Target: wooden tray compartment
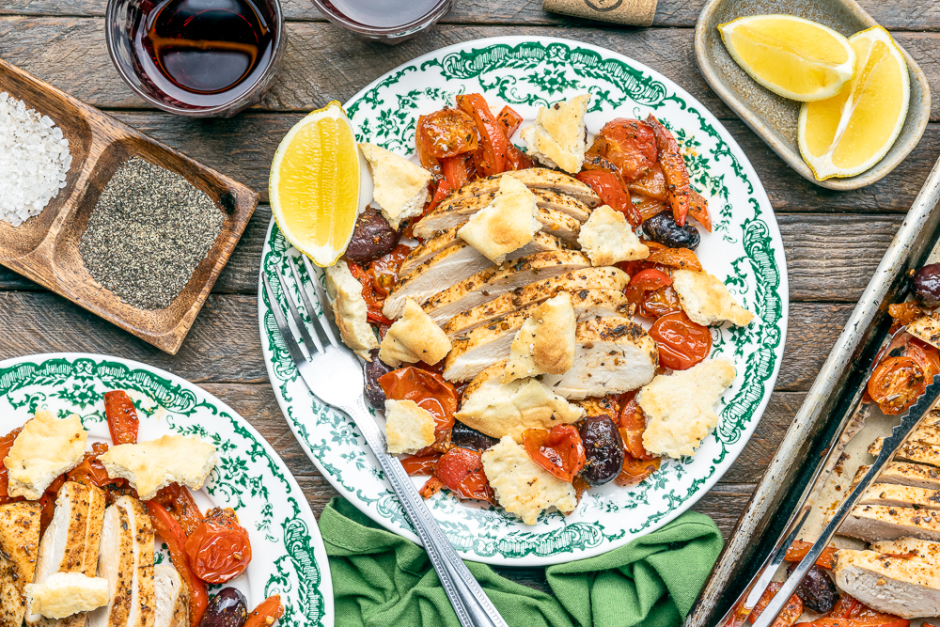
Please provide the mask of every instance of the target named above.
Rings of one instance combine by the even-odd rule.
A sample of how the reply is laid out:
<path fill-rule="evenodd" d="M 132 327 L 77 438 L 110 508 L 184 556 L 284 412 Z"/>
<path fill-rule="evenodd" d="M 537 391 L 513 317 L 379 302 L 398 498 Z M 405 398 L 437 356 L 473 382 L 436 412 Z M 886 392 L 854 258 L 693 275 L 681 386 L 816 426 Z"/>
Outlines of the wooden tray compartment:
<path fill-rule="evenodd" d="M 16 228 L 0 221 L 0 263 L 46 287 L 168 353 L 176 353 L 235 247 L 257 205 L 258 195 L 245 186 L 206 167 L 14 67 L 0 60 L 0 92 L 6 92 L 55 121 L 69 141 L 73 159 L 66 185 L 40 214 Z M 131 306 L 93 280 L 84 266 L 78 247 L 99 197 L 112 176 L 123 163 L 133 157 L 138 157 L 181 175 L 190 183 L 208 195 L 224 215 L 222 229 L 211 250 L 197 267 L 188 284 L 169 307 L 159 310 L 144 310 Z"/>

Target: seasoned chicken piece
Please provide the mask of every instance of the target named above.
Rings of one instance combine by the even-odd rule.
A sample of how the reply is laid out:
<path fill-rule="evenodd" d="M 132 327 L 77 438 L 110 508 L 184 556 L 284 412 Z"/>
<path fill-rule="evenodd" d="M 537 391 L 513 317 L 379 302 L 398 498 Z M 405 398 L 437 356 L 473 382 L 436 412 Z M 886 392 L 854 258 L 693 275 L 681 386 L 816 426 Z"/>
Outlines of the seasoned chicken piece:
<path fill-rule="evenodd" d="M 27 421 L 3 462 L 8 470 L 9 492 L 10 497 L 22 496 L 29 500 L 38 500 L 58 476 L 73 469 L 83 460 L 87 437 L 80 418 L 74 414 L 64 419 L 58 419 L 46 410 L 38 409 L 33 419 Z"/>
<path fill-rule="evenodd" d="M 535 525 L 540 513 L 553 507 L 563 512 L 571 512 L 578 506 L 575 490 L 572 484 L 559 479 L 531 460 L 524 447 L 518 444 L 510 436 L 504 436 L 498 444 L 483 452 L 481 456 L 485 474 L 489 479 L 497 500 L 504 509 L 521 517 L 526 525 Z"/>
<path fill-rule="evenodd" d="M 563 374 L 572 367 L 574 360 L 577 319 L 570 294 L 565 291 L 538 305 L 515 335 L 510 346 L 510 354 L 503 380 L 508 383 L 513 380 L 545 374 Z"/>
<path fill-rule="evenodd" d="M 520 441 L 525 430 L 535 428 L 548 429 L 557 424 L 570 424 L 580 419 L 584 412 L 582 408 L 569 403 L 535 379 L 518 380 L 502 384 L 502 376 L 506 365 L 506 361 L 500 361 L 480 373 L 468 386 L 463 396 L 461 405 L 455 417 L 468 426 L 492 437 L 499 438 L 510 436 Z"/>
<path fill-rule="evenodd" d="M 88 576 L 79 572 L 58 572 L 46 578 L 42 583 L 26 584 L 27 608 L 32 615 L 53 619 L 63 619 L 88 612 L 103 606 L 109 602 L 109 587 L 106 579 Z"/>
<path fill-rule="evenodd" d="M 99 555 L 98 576 L 108 580 L 110 595 L 109 604 L 87 614 L 87 626 L 92 627 L 154 627 L 156 601 L 154 586 L 154 532 L 147 510 L 140 501 L 126 495 L 120 497 L 105 510 Z"/>
<path fill-rule="evenodd" d="M 595 209 L 590 218 L 582 227 L 578 240 L 583 251 L 588 255 L 595 266 L 610 266 L 618 262 L 646 259 L 649 255 L 649 248 L 639 240 L 621 212 L 612 210 L 607 204 Z"/>
<path fill-rule="evenodd" d="M 891 556 L 902 556 L 907 560 L 917 560 L 933 566 L 940 566 L 940 543 L 914 538 L 901 538 L 890 541 L 879 541 L 871 543 L 869 550 Z"/>
<path fill-rule="evenodd" d="M 468 381 L 494 363 L 509 357 L 511 344 L 515 335 L 522 327 L 525 321 L 536 312 L 540 304 L 534 303 L 513 311 L 486 324 L 462 333 L 453 339 L 452 349 L 445 362 L 444 377 L 452 381 Z M 576 318 L 585 321 L 598 316 L 619 316 L 628 308 L 625 296 L 621 293 L 610 290 L 582 290 L 570 293 L 573 310 Z"/>
<path fill-rule="evenodd" d="M 465 279 L 427 300 L 421 307 L 440 325 L 445 325 L 454 315 L 493 300 L 506 293 L 539 280 L 590 267 L 590 260 L 582 253 L 575 251 L 553 251 L 520 258 L 513 263 L 487 269 Z"/>
<path fill-rule="evenodd" d="M 407 299 L 402 317 L 391 325 L 381 343 L 379 357 L 384 363 L 394 367 L 400 366 L 402 362 L 415 363 L 422 361 L 427 364 L 434 365 L 441 361 L 451 349 L 451 342 L 441 328 L 411 299 Z"/>
<path fill-rule="evenodd" d="M 550 168 L 557 168 L 576 175 L 580 170 L 587 150 L 587 133 L 584 122 L 584 118 L 591 96 L 590 94 L 584 94 L 555 104 L 550 108 L 540 107 L 533 124 L 521 130 L 521 137 L 529 145 L 529 155 Z"/>
<path fill-rule="evenodd" d="M 735 367 L 729 362 L 721 359 L 704 361 L 687 370 L 674 372 L 670 375 L 660 375 L 640 390 L 636 397 L 637 402 L 647 418 L 646 429 L 643 436 L 644 447 L 652 454 L 669 456 L 675 458 L 692 455 L 703 439 L 718 425 L 719 417 L 715 410 L 721 396 L 732 383 L 735 377 Z"/>
<path fill-rule="evenodd" d="M 880 505 L 898 507 L 910 507 L 928 509 L 940 509 L 940 491 L 916 487 L 879 483 L 870 486 L 859 502 L 859 505 Z"/>
<path fill-rule="evenodd" d="M 413 454 L 424 448 L 433 444 L 435 440 L 435 419 L 429 412 L 410 400 L 395 400 L 387 399 L 385 403 L 385 413 L 386 423 L 385 428 L 388 452 L 393 455 L 405 453 Z"/>
<path fill-rule="evenodd" d="M 510 177 L 503 177 L 500 181 L 500 188 L 493 200 L 487 207 L 472 215 L 465 225 L 458 230 L 458 236 L 494 263 L 499 264 L 504 262 L 507 255 L 532 241 L 535 233 L 541 229 L 541 223 L 534 217 L 538 209 L 534 196 L 524 184 Z"/>
<path fill-rule="evenodd" d="M 190 627 L 190 596 L 189 589 L 176 569 L 171 564 L 162 564 L 154 566 L 154 585 L 156 604 L 154 627 Z"/>
<path fill-rule="evenodd" d="M 908 440 L 902 444 L 894 459 L 940 467 L 940 445 L 929 444 L 922 442 Z M 877 456 L 881 450 L 884 438 L 877 438 L 869 447 L 868 451 L 873 455 Z"/>
<path fill-rule="evenodd" d="M 576 339 L 577 347 L 573 366 L 564 375 L 544 375 L 541 381 L 557 394 L 570 400 L 575 400 L 621 393 L 637 389 L 653 379 L 658 365 L 658 348 L 643 328 L 629 319 L 618 317 L 597 317 L 578 324 Z"/>
<path fill-rule="evenodd" d="M 421 215 L 425 205 L 430 199 L 428 187 L 432 176 L 430 172 L 400 156 L 372 144 L 363 143 L 358 146 L 368 162 L 372 174 L 374 189 L 373 196 L 393 230 L 399 230 L 402 222 L 408 218 Z"/>
<path fill-rule="evenodd" d="M 514 290 L 484 304 L 453 316 L 444 327 L 445 332 L 453 338 L 480 326 L 488 324 L 501 317 L 527 305 L 539 303 L 563 291 L 571 293 L 575 298 L 586 299 L 592 297 L 585 292 L 603 292 L 603 296 L 611 303 L 616 303 L 614 311 L 596 315 L 617 315 L 626 317 L 633 314 L 633 308 L 622 294 L 629 281 L 629 276 L 620 269 L 612 267 L 582 269 L 532 283 L 528 285 Z"/>
<path fill-rule="evenodd" d="M 931 422 L 929 424 L 925 422 L 919 426 L 907 437 L 906 441 L 911 443 L 916 442 L 932 445 L 940 446 L 940 428 Z M 870 451 L 880 451 L 884 438 L 877 438 L 873 444 L 869 448 Z M 877 452 L 872 454 L 877 455 Z M 930 418 L 925 420 L 931 420 Z"/>
<path fill-rule="evenodd" d="M 900 462 L 891 462 L 886 466 L 878 480 L 881 483 L 887 483 L 925 488 L 935 490 L 940 490 L 940 469 L 924 465 Z M 868 470 L 869 466 L 861 465 L 853 479 L 853 485 L 856 485 Z"/>
<path fill-rule="evenodd" d="M 109 478 L 125 478 L 137 491 L 143 501 L 155 498 L 157 491 L 175 482 L 195 490 L 200 490 L 218 460 L 215 447 L 197 438 L 178 435 L 165 435 L 158 439 L 139 443 L 114 446 L 98 458 L 106 469 Z"/>
<path fill-rule="evenodd" d="M 940 348 L 940 316 L 936 313 L 931 312 L 913 321 L 906 326 L 906 331 L 915 337 L 935 347 Z"/>
<path fill-rule="evenodd" d="M 41 507 L 38 502 L 15 502 L 0 506 L 0 627 L 21 627 L 23 622 L 26 609 L 25 585 L 33 580 L 35 572 L 39 542 Z"/>
<path fill-rule="evenodd" d="M 691 320 L 705 326 L 719 324 L 723 321 L 729 321 L 738 326 L 746 326 L 754 318 L 753 314 L 739 305 L 731 295 L 726 286 L 717 278 L 705 272 L 698 272 L 690 270 L 672 270 L 673 286 L 685 311 Z"/>
<path fill-rule="evenodd" d="M 940 567 L 913 560 L 900 559 L 872 551 L 842 549 L 837 552 L 833 572 L 837 587 L 875 610 L 909 619 L 940 616 Z"/>
<path fill-rule="evenodd" d="M 56 572 L 79 573 L 89 577 L 95 576 L 99 558 L 98 554 L 105 507 L 104 491 L 96 487 L 69 481 L 62 485 L 58 493 L 54 515 L 42 537 L 34 582 L 39 585 Z M 39 613 L 26 615 L 28 625 L 42 623 L 44 627 L 82 627 L 86 620 L 85 614 L 74 615 L 67 620 L 52 622 L 43 620 Z"/>
<path fill-rule="evenodd" d="M 370 351 L 379 347 L 379 343 L 372 328 L 368 322 L 368 307 L 362 295 L 362 285 L 352 274 L 347 264 L 341 260 L 334 265 L 325 269 L 325 286 L 334 315 L 335 323 L 340 332 L 342 341 L 358 355 L 367 361 L 371 361 Z"/>
<path fill-rule="evenodd" d="M 889 506 L 865 505 L 855 507 L 841 524 L 838 534 L 857 538 L 870 542 L 881 540 L 893 540 L 903 537 L 912 537 L 927 540 L 940 541 L 940 512 L 913 508 Z"/>

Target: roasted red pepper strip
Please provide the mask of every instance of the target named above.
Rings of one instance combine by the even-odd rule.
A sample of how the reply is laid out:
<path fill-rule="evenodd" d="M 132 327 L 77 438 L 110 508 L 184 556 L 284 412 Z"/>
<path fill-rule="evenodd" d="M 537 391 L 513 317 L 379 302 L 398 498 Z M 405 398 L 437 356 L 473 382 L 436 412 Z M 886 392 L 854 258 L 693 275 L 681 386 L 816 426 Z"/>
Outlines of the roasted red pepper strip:
<path fill-rule="evenodd" d="M 285 610 L 279 595 L 275 595 L 268 598 L 260 604 L 249 614 L 248 618 L 243 627 L 269 627 L 282 617 Z"/>
<path fill-rule="evenodd" d="M 136 444 L 139 422 L 134 404 L 124 390 L 108 391 L 104 395 L 106 417 L 113 445 L 130 444 Z"/>
<path fill-rule="evenodd" d="M 787 550 L 785 557 L 786 561 L 795 562 L 800 562 L 807 554 L 812 546 L 812 543 L 799 540 L 796 540 Z M 839 549 L 832 546 L 826 546 L 818 558 L 815 564 L 821 568 L 831 570 L 833 566 L 833 560 L 835 552 Z"/>
<path fill-rule="evenodd" d="M 803 613 L 803 605 L 802 601 L 798 596 L 794 594 L 788 600 L 772 624 L 772 627 L 791 627 Z M 753 624 L 764 610 L 782 586 L 782 583 L 775 582 L 770 584 L 763 594 L 759 601 L 748 617 L 749 622 Z"/>
<path fill-rule="evenodd" d="M 367 306 L 367 319 L 372 323 L 390 325 L 394 322 L 384 316 L 381 310 L 385 299 L 377 296 L 373 275 L 365 270 L 355 263 L 347 261 L 347 264 L 352 275 L 362 286 L 362 294 Z"/>
<path fill-rule="evenodd" d="M 467 157 L 464 155 L 459 155 L 454 157 L 441 159 L 442 173 L 452 189 L 459 189 L 469 182 L 470 176 L 468 169 Z"/>
<path fill-rule="evenodd" d="M 523 120 L 522 116 L 510 107 L 507 104 L 501 111 L 497 119 L 501 126 L 507 139 L 511 137 L 519 127 Z"/>
<path fill-rule="evenodd" d="M 483 96 L 478 94 L 457 95 L 457 103 L 460 109 L 472 117 L 480 135 L 481 157 L 478 163 L 478 173 L 484 176 L 488 176 L 501 173 L 507 170 L 511 144 L 506 137 L 500 124 L 490 110 Z"/>
<path fill-rule="evenodd" d="M 658 161 L 662 167 L 666 185 L 668 200 L 673 212 L 673 216 L 678 226 L 684 226 L 689 209 L 690 201 L 690 188 L 688 172 L 677 142 L 673 136 L 651 113 L 646 121 L 653 129 L 656 139 L 658 154 Z"/>
<path fill-rule="evenodd" d="M 426 476 L 433 475 L 435 471 L 437 463 L 440 458 L 440 453 L 435 455 L 419 456 L 408 456 L 400 459 L 402 465 L 409 476 Z"/>
<path fill-rule="evenodd" d="M 690 199 L 689 214 L 705 228 L 709 233 L 712 232 L 712 226 L 708 208 L 707 201 L 697 192 L 690 188 Z"/>
<path fill-rule="evenodd" d="M 619 175 L 615 173 L 601 170 L 582 171 L 575 177 L 590 186 L 601 198 L 604 203 L 613 209 L 623 213 L 626 219 L 631 226 L 635 227 L 642 223 L 643 219 L 633 204 Z"/>
<path fill-rule="evenodd" d="M 173 564 L 188 586 L 191 594 L 190 617 L 191 627 L 199 627 L 202 617 L 208 607 L 208 596 L 205 585 L 191 570 L 185 550 L 186 536 L 181 526 L 171 514 L 154 499 L 146 503 L 155 531 L 167 545 Z"/>
<path fill-rule="evenodd" d="M 179 523 L 187 538 L 203 523 L 204 516 L 189 490 L 185 486 L 181 486 L 176 482 L 158 491 L 155 500 L 172 515 Z"/>

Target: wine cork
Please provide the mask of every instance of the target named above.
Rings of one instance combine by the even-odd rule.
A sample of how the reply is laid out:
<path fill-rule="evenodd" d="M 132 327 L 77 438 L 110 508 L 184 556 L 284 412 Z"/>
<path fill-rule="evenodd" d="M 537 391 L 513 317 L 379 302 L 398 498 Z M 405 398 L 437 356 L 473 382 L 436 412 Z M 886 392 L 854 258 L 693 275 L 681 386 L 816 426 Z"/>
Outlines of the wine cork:
<path fill-rule="evenodd" d="M 543 9 L 550 12 L 601 21 L 621 24 L 648 27 L 652 25 L 658 0 L 543 0 Z"/>

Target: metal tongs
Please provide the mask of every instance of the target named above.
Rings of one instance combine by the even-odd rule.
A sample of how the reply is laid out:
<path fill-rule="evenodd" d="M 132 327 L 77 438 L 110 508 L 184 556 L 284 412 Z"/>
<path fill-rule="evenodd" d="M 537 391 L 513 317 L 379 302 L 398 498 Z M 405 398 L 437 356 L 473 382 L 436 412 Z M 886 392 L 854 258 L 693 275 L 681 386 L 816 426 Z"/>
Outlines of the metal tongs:
<path fill-rule="evenodd" d="M 900 422 L 885 439 L 880 452 L 865 474 L 846 498 L 809 551 L 795 568 L 764 610 L 754 622 L 752 627 L 770 627 L 783 607 L 835 534 L 843 521 L 892 459 L 910 434 L 916 429 L 940 398 L 940 374 L 927 385 L 925 392 L 907 411 L 900 414 Z M 741 624 L 755 607 L 771 582 L 785 556 L 787 550 L 796 538 L 811 509 L 807 506 L 804 512 L 794 521 L 785 539 L 767 559 L 753 582 L 741 596 L 745 598 L 743 606 L 739 598 L 715 627 L 725 627 L 732 618 L 736 624 Z M 895 339 L 904 331 L 903 327 L 887 342 L 886 356 Z"/>

